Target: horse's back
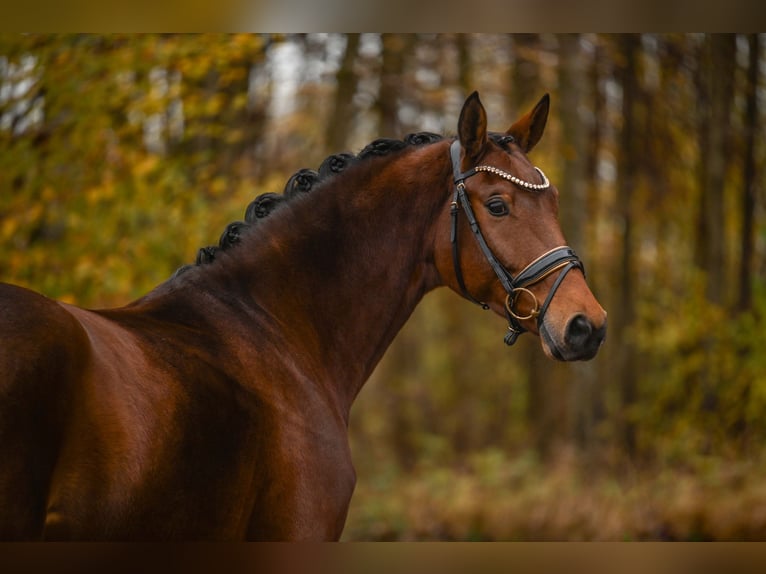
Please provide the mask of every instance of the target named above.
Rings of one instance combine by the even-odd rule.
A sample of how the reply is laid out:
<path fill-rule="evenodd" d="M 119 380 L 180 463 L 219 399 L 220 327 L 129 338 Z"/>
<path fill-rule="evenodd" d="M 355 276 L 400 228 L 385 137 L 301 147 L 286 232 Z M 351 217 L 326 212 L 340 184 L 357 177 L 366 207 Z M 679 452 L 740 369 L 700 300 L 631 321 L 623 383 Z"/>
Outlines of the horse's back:
<path fill-rule="evenodd" d="M 0 539 L 39 538 L 45 517 L 46 499 L 66 416 L 68 389 L 76 373 L 87 359 L 87 337 L 77 321 L 59 303 L 24 288 L 0 283 L 0 450 L 3 454 L 0 471 Z"/>

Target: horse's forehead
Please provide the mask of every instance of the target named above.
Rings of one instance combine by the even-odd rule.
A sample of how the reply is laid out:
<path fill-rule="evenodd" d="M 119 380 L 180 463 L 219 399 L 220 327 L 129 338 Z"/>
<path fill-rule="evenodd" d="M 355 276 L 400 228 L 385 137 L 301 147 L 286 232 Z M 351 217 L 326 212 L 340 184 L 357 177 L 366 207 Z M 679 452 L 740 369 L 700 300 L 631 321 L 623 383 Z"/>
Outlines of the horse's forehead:
<path fill-rule="evenodd" d="M 529 157 L 515 143 L 506 148 L 498 150 L 499 156 L 505 160 L 510 167 L 518 169 L 524 169 L 528 168 L 532 170 L 533 166 Z"/>

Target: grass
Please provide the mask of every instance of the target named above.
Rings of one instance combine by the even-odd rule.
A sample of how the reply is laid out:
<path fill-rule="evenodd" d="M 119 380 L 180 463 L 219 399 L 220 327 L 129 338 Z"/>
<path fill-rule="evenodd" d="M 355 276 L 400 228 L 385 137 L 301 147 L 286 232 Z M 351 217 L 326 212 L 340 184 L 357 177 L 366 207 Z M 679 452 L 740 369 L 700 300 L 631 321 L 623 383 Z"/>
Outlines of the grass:
<path fill-rule="evenodd" d="M 542 463 L 530 452 L 511 457 L 494 449 L 473 455 L 459 464 L 440 466 L 426 461 L 407 474 L 390 466 L 358 468 L 358 482 L 342 540 L 540 541 L 544 540 L 607 541 L 652 540 L 766 540 L 766 483 L 763 479 L 766 466 L 758 461 L 717 459 L 709 457 L 680 465 L 609 469 L 609 465 L 585 461 L 571 452 L 562 452 L 549 463 Z"/>

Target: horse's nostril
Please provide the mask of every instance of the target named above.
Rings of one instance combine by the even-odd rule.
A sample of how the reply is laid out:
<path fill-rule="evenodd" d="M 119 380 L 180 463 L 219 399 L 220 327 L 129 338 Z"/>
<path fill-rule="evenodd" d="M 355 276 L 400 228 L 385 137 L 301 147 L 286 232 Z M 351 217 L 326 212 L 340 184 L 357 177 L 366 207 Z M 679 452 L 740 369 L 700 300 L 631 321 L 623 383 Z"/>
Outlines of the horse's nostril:
<path fill-rule="evenodd" d="M 588 342 L 594 329 L 593 325 L 588 318 L 583 315 L 579 314 L 570 320 L 566 330 L 565 339 L 568 345 L 577 348 L 585 346 Z"/>

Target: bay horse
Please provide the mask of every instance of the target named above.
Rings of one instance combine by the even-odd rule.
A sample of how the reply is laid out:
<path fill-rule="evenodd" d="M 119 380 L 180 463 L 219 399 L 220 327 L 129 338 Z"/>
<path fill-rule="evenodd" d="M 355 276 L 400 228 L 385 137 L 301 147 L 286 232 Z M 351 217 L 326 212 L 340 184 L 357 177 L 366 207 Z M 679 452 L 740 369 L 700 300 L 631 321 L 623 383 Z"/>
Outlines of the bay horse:
<path fill-rule="evenodd" d="M 566 244 L 557 220 L 558 190 L 525 156 L 542 136 L 549 109 L 548 95 L 505 132 L 488 132 L 486 112 L 476 92 L 462 106 L 455 138 L 416 133 L 401 141 L 378 139 L 358 153 L 330 156 L 317 171 L 303 170 L 290 179 L 283 195 L 266 194 L 249 206 L 246 221 L 228 227 L 217 248 L 201 249 L 197 264 L 184 268 L 146 295 L 122 308 L 89 311 L 16 286 L 0 284 L 0 538 L 7 540 L 338 540 L 356 481 L 347 436 L 350 407 L 368 377 L 422 296 L 442 285 L 508 320 L 507 344 L 526 330 L 538 335 L 548 356 L 565 361 L 592 359 L 606 336 L 606 314 L 587 286 L 581 261 Z"/>

